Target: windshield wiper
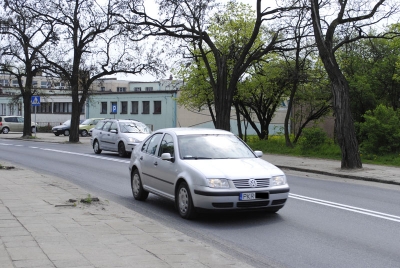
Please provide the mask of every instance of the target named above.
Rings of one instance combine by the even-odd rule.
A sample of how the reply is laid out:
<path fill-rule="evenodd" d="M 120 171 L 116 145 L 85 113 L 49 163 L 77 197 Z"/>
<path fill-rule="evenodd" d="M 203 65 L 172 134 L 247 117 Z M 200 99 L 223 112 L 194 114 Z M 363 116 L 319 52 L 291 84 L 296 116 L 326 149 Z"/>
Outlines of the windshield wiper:
<path fill-rule="evenodd" d="M 191 156 L 184 156 L 183 159 L 196 159 L 194 160 L 203 159 L 212 159 L 214 158 L 205 157 Z"/>

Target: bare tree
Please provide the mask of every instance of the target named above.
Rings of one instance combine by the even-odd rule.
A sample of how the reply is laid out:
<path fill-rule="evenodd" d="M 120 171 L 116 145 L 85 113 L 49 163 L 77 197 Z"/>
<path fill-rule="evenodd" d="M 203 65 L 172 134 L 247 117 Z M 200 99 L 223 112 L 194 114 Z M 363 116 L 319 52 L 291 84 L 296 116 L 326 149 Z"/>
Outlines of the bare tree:
<path fill-rule="evenodd" d="M 95 0 L 74 0 L 70 1 L 64 0 L 43 0 L 36 3 L 35 12 L 45 20 L 54 21 L 58 24 L 57 30 L 60 40 L 56 48 L 48 45 L 46 53 L 41 54 L 45 61 L 52 66 L 51 72 L 57 75 L 69 84 L 71 92 L 72 100 L 71 125 L 69 142 L 79 142 L 79 125 L 80 115 L 89 94 L 93 82 L 101 77 L 118 73 L 124 73 L 137 74 L 147 72 L 158 72 L 162 66 L 157 55 L 151 47 L 146 50 L 136 42 L 130 42 L 123 33 L 118 21 L 113 14 L 124 14 L 125 8 L 117 1 L 109 0 L 105 5 Z M 132 25 L 136 24 L 132 20 Z"/>
<path fill-rule="evenodd" d="M 361 158 L 359 153 L 354 124 L 350 108 L 349 93 L 349 85 L 338 64 L 334 53 L 344 44 L 364 38 L 371 38 L 364 29 L 383 20 L 398 12 L 398 1 L 391 3 L 385 0 L 373 1 L 366 0 L 360 1 L 341 0 L 333 2 L 329 1 L 310 0 L 311 4 L 311 16 L 313 24 L 314 34 L 320 57 L 325 67 L 332 85 L 334 115 L 336 119 L 335 124 L 336 137 L 342 152 L 341 168 L 346 169 L 351 169 L 362 168 Z M 355 32 L 359 34 L 354 35 Z"/>
<path fill-rule="evenodd" d="M 22 96 L 24 109 L 24 123 L 23 136 L 32 136 L 31 123 L 31 97 L 37 93 L 32 86 L 33 77 L 47 67 L 40 61 L 39 56 L 45 45 L 50 44 L 56 39 L 53 32 L 55 24 L 54 22 L 39 20 L 38 16 L 28 8 L 30 2 L 25 0 L 14 0 L 12 1 L 5 1 L 1 14 L 2 18 L 0 22 L 1 47 L 0 50 L 0 71 L 9 75 L 18 81 L 18 86 L 20 90 L 20 94 L 17 98 Z"/>

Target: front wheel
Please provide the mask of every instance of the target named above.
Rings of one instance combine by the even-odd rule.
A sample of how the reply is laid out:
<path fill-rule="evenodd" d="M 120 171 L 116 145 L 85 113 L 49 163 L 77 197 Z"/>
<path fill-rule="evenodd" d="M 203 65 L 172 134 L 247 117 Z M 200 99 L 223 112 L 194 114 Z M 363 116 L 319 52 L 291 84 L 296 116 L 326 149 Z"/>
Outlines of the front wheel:
<path fill-rule="evenodd" d="M 137 169 L 133 171 L 131 175 L 131 183 L 132 193 L 135 199 L 141 201 L 142 201 L 146 200 L 149 194 L 149 192 L 145 191 L 143 188 L 139 172 Z"/>
<path fill-rule="evenodd" d="M 69 136 L 70 132 L 69 130 L 65 130 L 64 132 L 64 136 Z"/>
<path fill-rule="evenodd" d="M 86 130 L 82 130 L 81 134 L 83 138 L 84 137 L 87 137 L 88 135 L 88 131 Z"/>
<path fill-rule="evenodd" d="M 95 140 L 93 146 L 93 147 L 95 154 L 100 154 L 102 151 L 100 148 L 99 144 L 97 140 Z"/>
<path fill-rule="evenodd" d="M 193 203 L 191 195 L 190 190 L 186 182 L 181 182 L 178 188 L 176 200 L 177 204 L 177 206 L 180 216 L 185 219 L 192 219 L 196 216 L 196 212 Z"/>
<path fill-rule="evenodd" d="M 118 147 L 118 153 L 120 157 L 126 157 L 127 155 L 127 154 L 124 143 L 123 142 L 119 142 Z"/>
<path fill-rule="evenodd" d="M 31 129 L 32 134 L 33 133 L 36 133 L 36 127 L 34 125 Z"/>

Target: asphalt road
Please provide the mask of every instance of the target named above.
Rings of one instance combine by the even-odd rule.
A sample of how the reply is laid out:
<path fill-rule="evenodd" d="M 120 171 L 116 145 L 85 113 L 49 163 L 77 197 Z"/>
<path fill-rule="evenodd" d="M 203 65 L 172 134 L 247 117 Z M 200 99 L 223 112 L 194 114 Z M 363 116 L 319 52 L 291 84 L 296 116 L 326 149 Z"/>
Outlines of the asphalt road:
<path fill-rule="evenodd" d="M 112 200 L 191 236 L 211 244 L 257 267 L 400 267 L 400 187 L 326 177 L 307 177 L 300 173 L 287 172 L 291 190 L 290 199 L 284 208 L 276 215 L 266 215 L 262 213 L 251 213 L 204 215 L 195 221 L 188 221 L 181 219 L 175 210 L 173 203 L 153 195 L 145 202 L 138 202 L 132 198 L 129 181 L 128 158 L 119 158 L 116 154 L 110 153 L 94 154 L 90 146 L 86 144 L 60 144 L 0 139 L 0 160 L 16 163 L 41 172 L 57 176 L 77 184 L 87 190 L 91 194 Z"/>

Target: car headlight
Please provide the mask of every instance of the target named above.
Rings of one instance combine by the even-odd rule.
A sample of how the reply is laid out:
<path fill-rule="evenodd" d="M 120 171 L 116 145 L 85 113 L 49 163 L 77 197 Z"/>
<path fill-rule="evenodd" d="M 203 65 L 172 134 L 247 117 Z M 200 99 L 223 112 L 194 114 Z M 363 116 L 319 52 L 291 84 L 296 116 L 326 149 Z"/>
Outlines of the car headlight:
<path fill-rule="evenodd" d="M 214 179 L 207 179 L 208 186 L 212 188 L 229 188 L 229 184 L 227 179 L 218 179 L 212 178 Z"/>
<path fill-rule="evenodd" d="M 279 175 L 281 176 L 273 176 L 271 179 L 271 186 L 278 186 L 285 185 L 286 183 L 286 177 L 283 175 Z"/>
<path fill-rule="evenodd" d="M 139 140 L 134 138 L 129 138 L 129 142 L 134 143 L 135 143 L 139 142 Z"/>

